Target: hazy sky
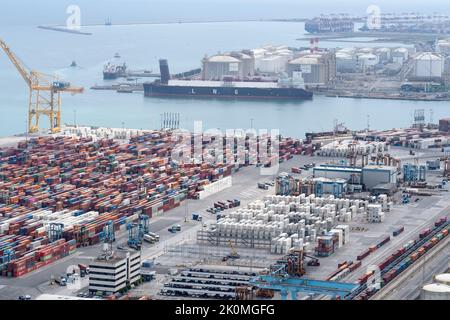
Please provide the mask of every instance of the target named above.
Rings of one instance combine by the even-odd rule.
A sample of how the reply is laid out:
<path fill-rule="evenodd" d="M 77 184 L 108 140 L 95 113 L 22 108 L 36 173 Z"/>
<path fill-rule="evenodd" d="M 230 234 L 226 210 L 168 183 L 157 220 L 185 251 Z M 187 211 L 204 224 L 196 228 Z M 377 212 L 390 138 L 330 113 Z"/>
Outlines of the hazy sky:
<path fill-rule="evenodd" d="M 82 23 L 103 23 L 108 16 L 115 22 L 162 21 L 224 19 L 245 19 L 307 17 L 315 16 L 321 13 L 340 13 L 365 14 L 366 8 L 372 4 L 378 5 L 383 12 L 419 12 L 430 13 L 437 12 L 450 14 L 450 0 L 38 0 L 0 0 L 0 25 L 27 25 L 64 23 L 67 16 L 65 12 L 68 5 L 74 4 L 79 5 L 82 11 Z"/>

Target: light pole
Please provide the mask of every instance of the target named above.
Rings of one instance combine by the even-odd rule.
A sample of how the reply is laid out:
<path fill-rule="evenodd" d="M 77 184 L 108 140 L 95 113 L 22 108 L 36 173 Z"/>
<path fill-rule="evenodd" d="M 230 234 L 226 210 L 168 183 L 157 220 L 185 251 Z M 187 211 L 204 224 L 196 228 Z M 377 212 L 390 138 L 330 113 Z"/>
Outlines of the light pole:
<path fill-rule="evenodd" d="M 74 126 L 76 129 L 77 125 L 77 113 L 76 109 L 73 110 L 74 114 Z"/>
<path fill-rule="evenodd" d="M 251 123 L 251 129 L 253 129 L 253 120 L 255 119 L 252 118 L 250 119 Z"/>

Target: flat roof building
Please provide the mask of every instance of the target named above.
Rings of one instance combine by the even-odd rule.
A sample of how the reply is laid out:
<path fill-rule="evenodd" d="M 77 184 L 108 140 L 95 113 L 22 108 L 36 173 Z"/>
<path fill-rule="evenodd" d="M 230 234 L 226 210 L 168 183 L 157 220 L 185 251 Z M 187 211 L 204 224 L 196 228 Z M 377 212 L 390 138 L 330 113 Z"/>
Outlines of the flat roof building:
<path fill-rule="evenodd" d="M 392 166 L 374 165 L 368 165 L 362 168 L 362 183 L 366 190 L 372 190 L 376 186 L 382 184 L 397 184 L 397 167 Z"/>
<path fill-rule="evenodd" d="M 141 277 L 140 271 L 141 259 L 140 251 L 123 249 L 117 250 L 111 255 L 103 254 L 89 264 L 89 292 L 101 292 L 105 295 L 115 294 L 125 288 L 129 285 L 137 282 Z"/>

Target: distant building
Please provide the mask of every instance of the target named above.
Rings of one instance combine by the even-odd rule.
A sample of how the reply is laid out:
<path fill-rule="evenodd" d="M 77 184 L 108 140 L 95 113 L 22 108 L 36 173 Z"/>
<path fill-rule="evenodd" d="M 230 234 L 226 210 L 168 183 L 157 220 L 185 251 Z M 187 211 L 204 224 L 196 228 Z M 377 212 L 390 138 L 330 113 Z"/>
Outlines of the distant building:
<path fill-rule="evenodd" d="M 376 186 L 383 184 L 397 184 L 397 168 L 393 166 L 369 165 L 362 168 L 362 182 L 366 190 L 372 190 Z"/>
<path fill-rule="evenodd" d="M 444 132 L 450 132 L 450 118 L 446 118 L 444 119 L 440 119 L 439 122 L 439 131 Z"/>
<path fill-rule="evenodd" d="M 100 256 L 89 264 L 89 292 L 101 292 L 105 295 L 115 294 L 129 285 L 137 282 L 141 277 L 140 271 L 141 259 L 140 251 L 132 250 L 117 250 L 111 255 L 104 254 Z"/>
<path fill-rule="evenodd" d="M 370 165 L 363 167 L 340 166 L 326 165 L 313 167 L 313 174 L 314 178 L 343 179 L 351 184 L 363 184 L 366 190 L 370 190 L 374 187 L 381 184 L 397 184 L 397 168 L 392 166 Z"/>
<path fill-rule="evenodd" d="M 313 174 L 314 178 L 318 178 L 339 179 L 343 179 L 351 183 L 356 184 L 360 184 L 361 182 L 362 169 L 359 167 L 342 166 L 324 165 L 320 165 L 322 166 L 317 166 L 313 168 Z"/>

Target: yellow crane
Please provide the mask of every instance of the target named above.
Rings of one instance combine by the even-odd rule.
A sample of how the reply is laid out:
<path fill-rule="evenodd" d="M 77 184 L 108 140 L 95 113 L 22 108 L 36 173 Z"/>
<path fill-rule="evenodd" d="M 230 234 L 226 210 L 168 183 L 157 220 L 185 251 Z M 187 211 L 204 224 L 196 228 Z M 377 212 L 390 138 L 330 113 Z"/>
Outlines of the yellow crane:
<path fill-rule="evenodd" d="M 53 134 L 61 131 L 61 92 L 68 92 L 73 94 L 82 93 L 85 88 L 71 86 L 70 83 L 59 81 L 57 77 L 48 75 L 35 71 L 28 71 L 16 56 L 2 39 L 0 39 L 0 46 L 26 82 L 29 88 L 28 132 L 32 133 L 40 130 L 40 116 L 47 116 L 50 121 L 50 129 Z"/>

